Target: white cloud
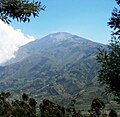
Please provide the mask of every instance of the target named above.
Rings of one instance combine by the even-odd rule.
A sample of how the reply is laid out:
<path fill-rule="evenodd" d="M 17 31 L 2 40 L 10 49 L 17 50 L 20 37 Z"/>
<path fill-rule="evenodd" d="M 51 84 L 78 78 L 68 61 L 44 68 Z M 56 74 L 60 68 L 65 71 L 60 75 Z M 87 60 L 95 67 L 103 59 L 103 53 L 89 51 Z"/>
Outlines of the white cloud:
<path fill-rule="evenodd" d="M 0 64 L 5 62 L 13 57 L 15 57 L 14 54 L 14 52 L 16 52 L 20 46 L 24 45 L 31 41 L 35 40 L 36 39 L 32 36 L 25 36 L 20 29 L 15 30 L 13 27 L 7 24 L 6 24 L 0 20 Z"/>

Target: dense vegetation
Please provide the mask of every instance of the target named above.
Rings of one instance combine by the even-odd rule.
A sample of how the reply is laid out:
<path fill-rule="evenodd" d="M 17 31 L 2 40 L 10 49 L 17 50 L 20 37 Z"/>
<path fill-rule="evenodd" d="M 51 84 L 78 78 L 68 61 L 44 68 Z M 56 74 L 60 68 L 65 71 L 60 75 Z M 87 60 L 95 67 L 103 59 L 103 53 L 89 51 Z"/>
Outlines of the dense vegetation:
<path fill-rule="evenodd" d="M 0 95 L 0 117 L 83 117 L 83 115 L 80 110 L 77 110 L 76 112 L 75 105 L 75 100 L 71 100 L 71 103 L 69 108 L 64 108 L 64 107 L 57 104 L 49 100 L 45 99 L 43 99 L 38 105 L 34 98 L 29 98 L 27 94 L 24 93 L 21 100 L 16 99 L 14 100 L 9 100 L 10 94 L 9 92 L 1 92 Z M 105 105 L 103 101 L 97 98 L 93 100 L 91 106 L 89 111 L 88 109 L 89 114 L 84 114 L 84 116 L 95 117 L 100 117 L 102 115 L 105 117 L 107 117 L 107 114 L 102 114 L 101 115 L 101 110 L 105 108 Z M 109 114 L 110 117 L 117 117 L 117 115 L 116 111 L 112 110 L 111 110 Z"/>
<path fill-rule="evenodd" d="M 98 75 L 100 83 L 104 85 L 105 87 L 105 93 L 107 94 L 109 94 L 107 93 L 112 94 L 116 97 L 116 102 L 117 100 L 120 104 L 120 8 L 119 10 L 120 4 L 120 0 L 116 0 L 119 7 L 117 8 L 119 9 L 115 8 L 114 9 L 112 13 L 112 17 L 111 17 L 109 22 L 108 23 L 109 27 L 113 29 L 112 32 L 111 37 L 111 41 L 107 48 L 108 49 L 101 49 L 99 50 L 99 54 L 97 56 L 97 60 L 99 64 L 100 62 L 101 68 L 99 71 L 99 74 Z"/>

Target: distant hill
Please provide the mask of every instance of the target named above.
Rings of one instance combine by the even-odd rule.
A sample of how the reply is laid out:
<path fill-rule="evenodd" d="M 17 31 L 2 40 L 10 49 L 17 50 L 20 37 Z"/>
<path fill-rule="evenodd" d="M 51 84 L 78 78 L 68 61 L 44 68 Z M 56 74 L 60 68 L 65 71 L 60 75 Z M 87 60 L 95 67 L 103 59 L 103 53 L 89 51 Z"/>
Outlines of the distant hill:
<path fill-rule="evenodd" d="M 63 32 L 58 32 L 60 33 L 56 33 L 50 34 L 42 38 L 29 43 L 27 45 L 20 47 L 20 48 L 15 54 L 16 58 L 12 59 L 6 63 L 4 67 L 2 65 L 0 68 L 0 90 L 8 91 L 13 92 L 14 96 L 19 96 L 20 93 L 25 92 L 30 95 L 38 99 L 47 98 L 56 100 L 56 101 L 64 104 L 70 101 L 70 99 L 76 98 L 78 100 L 82 102 L 89 102 L 89 99 L 91 99 L 96 96 L 100 96 L 100 92 L 101 92 L 97 85 L 96 78 L 96 72 L 99 68 L 97 63 L 95 59 L 96 59 L 96 53 L 98 52 L 97 48 L 105 45 L 98 43 L 96 43 L 78 36 Z"/>

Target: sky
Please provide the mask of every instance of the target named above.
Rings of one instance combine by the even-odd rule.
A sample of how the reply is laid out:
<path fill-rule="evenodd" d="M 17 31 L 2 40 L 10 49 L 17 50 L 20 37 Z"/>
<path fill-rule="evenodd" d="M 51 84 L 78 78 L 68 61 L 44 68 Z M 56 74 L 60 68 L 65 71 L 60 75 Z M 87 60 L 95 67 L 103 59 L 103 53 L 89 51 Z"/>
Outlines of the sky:
<path fill-rule="evenodd" d="M 29 23 L 19 23 L 14 21 L 11 25 L 16 29 L 18 28 L 22 30 L 26 35 L 32 35 L 36 38 L 40 38 L 50 33 L 59 32 L 66 32 L 78 35 L 85 38 L 92 40 L 96 42 L 104 43 L 104 44 L 108 43 L 108 40 L 110 40 L 110 35 L 111 31 L 107 24 L 108 21 L 111 16 L 111 13 L 113 9 L 116 5 L 115 0 L 41 0 L 42 4 L 47 6 L 45 11 L 40 13 L 39 18 L 31 18 L 31 22 Z"/>
<path fill-rule="evenodd" d="M 11 58 L 16 57 L 14 56 L 14 52 L 16 52 L 19 48 L 19 47 L 28 43 L 31 41 L 33 41 L 36 39 L 32 36 L 28 36 L 30 35 L 25 36 L 24 33 L 22 33 L 20 29 L 16 29 L 16 30 L 11 26 L 6 24 L 0 20 L 0 64 L 5 62 Z"/>
<path fill-rule="evenodd" d="M 2 63 L 11 58 L 14 57 L 14 52 L 16 52 L 20 46 L 24 45 L 27 43 L 36 39 L 40 39 L 42 37 L 47 35 L 47 34 L 59 32 L 66 32 L 77 35 L 84 38 L 97 42 L 105 44 L 109 44 L 111 30 L 110 29 L 107 25 L 107 21 L 108 23 L 110 16 L 111 18 L 111 13 L 113 9 L 116 5 L 115 0 L 65 0 L 41 0 L 42 4 L 46 6 L 46 10 L 40 12 L 39 17 L 33 18 L 30 19 L 32 20 L 28 23 L 21 23 L 14 20 L 11 21 L 13 22 L 9 25 L 5 24 L 1 21 L 0 22 L 0 63 Z"/>

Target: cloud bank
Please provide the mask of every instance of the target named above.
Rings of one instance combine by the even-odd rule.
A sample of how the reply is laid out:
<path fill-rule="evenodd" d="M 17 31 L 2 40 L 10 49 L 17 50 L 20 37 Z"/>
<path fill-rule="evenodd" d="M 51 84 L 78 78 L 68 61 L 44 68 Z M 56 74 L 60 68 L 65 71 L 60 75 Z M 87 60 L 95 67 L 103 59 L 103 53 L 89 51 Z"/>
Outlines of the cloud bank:
<path fill-rule="evenodd" d="M 32 36 L 25 36 L 20 29 L 16 29 L 16 30 L 11 26 L 7 24 L 6 24 L 0 20 L 0 64 L 3 63 L 12 58 L 16 56 L 14 56 L 14 52 L 16 52 L 19 48 L 19 47 L 28 43 L 31 41 L 35 40 L 36 39 Z"/>

